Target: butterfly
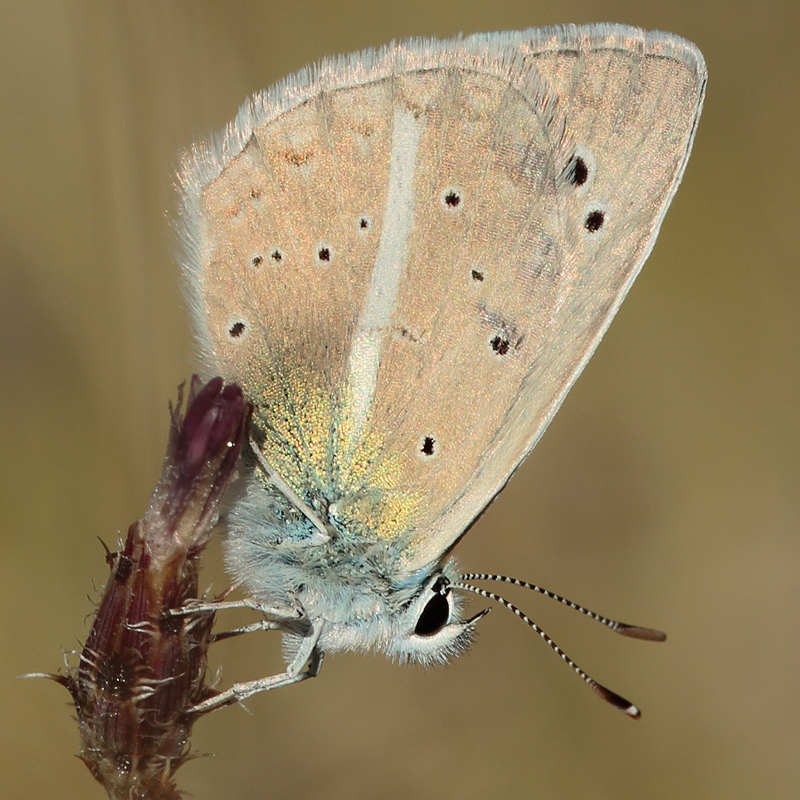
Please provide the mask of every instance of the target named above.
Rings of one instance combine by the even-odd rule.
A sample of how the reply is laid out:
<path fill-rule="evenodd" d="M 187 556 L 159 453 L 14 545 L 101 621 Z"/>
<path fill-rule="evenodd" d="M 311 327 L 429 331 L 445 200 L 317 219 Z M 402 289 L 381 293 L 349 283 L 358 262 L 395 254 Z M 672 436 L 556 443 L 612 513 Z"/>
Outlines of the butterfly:
<path fill-rule="evenodd" d="M 600 340 L 648 255 L 686 166 L 703 103 L 707 68 L 697 47 L 675 36 L 616 25 L 596 24 L 466 36 L 442 41 L 414 39 L 321 62 L 250 98 L 222 136 L 185 153 L 181 170 L 185 286 L 205 369 L 241 386 L 254 409 L 244 477 L 227 519 L 226 556 L 230 572 L 250 593 L 246 602 L 266 615 L 262 626 L 283 631 L 288 664 L 285 673 L 237 685 L 206 702 L 200 711 L 317 675 L 326 652 L 375 649 L 399 661 L 445 662 L 468 647 L 480 614 L 465 616 L 464 591 L 496 599 L 539 628 L 506 600 L 469 582 L 495 578 L 549 593 L 515 578 L 460 572 L 451 554 L 461 537 L 534 447 Z M 605 698 L 635 717 L 637 708 L 572 666 Z M 614 629 L 641 638 L 664 638 L 658 632 L 599 618 Z"/>

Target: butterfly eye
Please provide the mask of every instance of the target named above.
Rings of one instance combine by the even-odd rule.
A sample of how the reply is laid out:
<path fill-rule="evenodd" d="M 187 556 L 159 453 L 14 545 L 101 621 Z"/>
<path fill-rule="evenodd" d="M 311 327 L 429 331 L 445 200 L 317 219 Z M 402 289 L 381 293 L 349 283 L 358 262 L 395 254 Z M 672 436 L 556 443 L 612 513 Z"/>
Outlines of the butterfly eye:
<path fill-rule="evenodd" d="M 447 624 L 450 614 L 450 606 L 446 593 L 436 593 L 428 602 L 420 615 L 415 628 L 415 634 L 419 636 L 431 636 L 437 633 Z"/>

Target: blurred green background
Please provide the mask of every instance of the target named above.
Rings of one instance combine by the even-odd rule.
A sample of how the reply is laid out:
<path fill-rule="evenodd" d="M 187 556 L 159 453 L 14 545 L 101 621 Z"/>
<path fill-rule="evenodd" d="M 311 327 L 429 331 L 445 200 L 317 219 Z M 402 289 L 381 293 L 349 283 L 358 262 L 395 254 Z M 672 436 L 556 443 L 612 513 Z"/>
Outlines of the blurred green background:
<path fill-rule="evenodd" d="M 665 646 L 623 640 L 540 598 L 510 592 L 589 673 L 644 707 L 638 724 L 603 704 L 520 622 L 498 607 L 482 624 L 473 652 L 444 670 L 401 668 L 374 657 L 333 656 L 318 680 L 254 699 L 199 722 L 193 744 L 205 757 L 182 768 L 179 783 L 198 800 L 214 798 L 676 798 L 794 798 L 800 782 L 800 444 L 798 420 L 800 261 L 798 257 L 800 60 L 797 1 L 725 2 L 614 0 L 426 0 L 422 2 L 119 2 L 3 0 L 0 13 L 0 458 L 3 530 L 0 563 L 2 742 L 2 796 L 9 798 L 101 798 L 105 795 L 76 757 L 78 738 L 66 692 L 53 683 L 16 680 L 18 673 L 59 668 L 62 648 L 76 648 L 87 634 L 93 589 L 108 575 L 97 536 L 112 544 L 142 512 L 160 468 L 168 424 L 167 404 L 194 364 L 174 260 L 173 177 L 179 151 L 227 123 L 245 97 L 313 60 L 411 35 L 439 36 L 570 22 L 615 21 L 677 33 L 698 43 L 709 64 L 708 96 L 692 160 L 652 256 L 609 333 L 538 448 L 458 550 L 462 566 L 528 577 L 610 616 L 668 630 Z M 217 646 L 225 685 L 280 670 L 278 637 L 265 634 Z M 216 544 L 204 577 L 219 591 L 226 584 Z"/>

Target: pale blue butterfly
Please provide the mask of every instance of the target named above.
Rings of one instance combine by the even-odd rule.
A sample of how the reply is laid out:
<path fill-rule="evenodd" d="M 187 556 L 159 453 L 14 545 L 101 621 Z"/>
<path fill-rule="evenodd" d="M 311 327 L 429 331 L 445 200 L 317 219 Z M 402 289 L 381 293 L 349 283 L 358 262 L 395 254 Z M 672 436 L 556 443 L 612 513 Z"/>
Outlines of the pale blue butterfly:
<path fill-rule="evenodd" d="M 252 594 L 248 604 L 267 615 L 262 626 L 283 630 L 289 663 L 286 673 L 232 687 L 201 706 L 202 711 L 317 674 L 327 651 L 378 649 L 399 660 L 442 662 L 464 650 L 482 613 L 465 620 L 458 589 L 497 599 L 527 619 L 507 601 L 464 581 L 493 578 L 543 590 L 502 576 L 460 574 L 449 552 L 537 442 L 597 345 L 649 253 L 687 162 L 703 101 L 707 70 L 697 47 L 677 37 L 609 24 L 469 36 L 445 41 L 415 40 L 325 61 L 248 100 L 222 138 L 190 150 L 182 164 L 186 285 L 207 372 L 239 383 L 255 407 L 246 479 L 227 521 L 227 559 L 231 572 Z M 569 662 L 605 698 L 635 717 L 637 708 L 600 686 Z M 598 618 L 616 630 L 641 638 L 663 638 L 660 633 Z"/>

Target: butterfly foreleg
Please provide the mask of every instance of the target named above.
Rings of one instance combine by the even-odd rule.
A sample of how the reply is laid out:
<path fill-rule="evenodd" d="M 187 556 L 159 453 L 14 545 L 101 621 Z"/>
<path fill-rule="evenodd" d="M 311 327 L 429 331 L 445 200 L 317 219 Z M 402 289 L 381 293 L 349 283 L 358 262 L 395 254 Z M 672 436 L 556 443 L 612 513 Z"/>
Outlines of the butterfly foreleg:
<path fill-rule="evenodd" d="M 302 617 L 302 610 L 288 606 L 272 606 L 261 603 L 250 597 L 239 601 L 207 602 L 187 600 L 182 607 L 168 610 L 169 616 L 179 616 L 200 613 L 215 613 L 220 610 L 241 609 L 255 610 L 279 622 L 296 621 Z"/>

